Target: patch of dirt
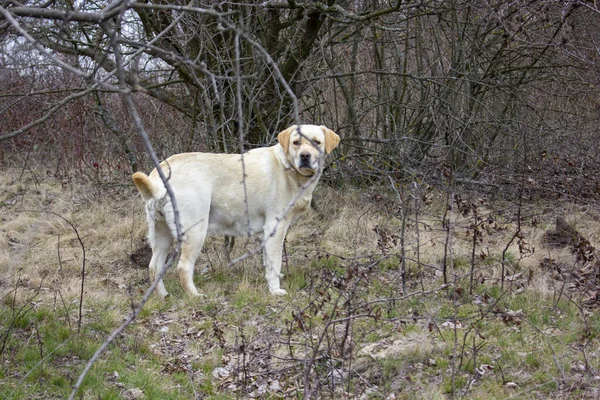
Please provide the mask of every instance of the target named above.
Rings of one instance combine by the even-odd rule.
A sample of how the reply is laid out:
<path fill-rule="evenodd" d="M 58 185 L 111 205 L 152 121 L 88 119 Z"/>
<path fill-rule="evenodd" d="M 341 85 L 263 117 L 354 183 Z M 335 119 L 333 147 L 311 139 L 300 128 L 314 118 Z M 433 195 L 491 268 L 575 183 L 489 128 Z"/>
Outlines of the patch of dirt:
<path fill-rule="evenodd" d="M 151 248 L 147 245 L 143 245 L 133 252 L 129 254 L 129 258 L 134 268 L 147 268 L 149 264 L 152 254 Z"/>

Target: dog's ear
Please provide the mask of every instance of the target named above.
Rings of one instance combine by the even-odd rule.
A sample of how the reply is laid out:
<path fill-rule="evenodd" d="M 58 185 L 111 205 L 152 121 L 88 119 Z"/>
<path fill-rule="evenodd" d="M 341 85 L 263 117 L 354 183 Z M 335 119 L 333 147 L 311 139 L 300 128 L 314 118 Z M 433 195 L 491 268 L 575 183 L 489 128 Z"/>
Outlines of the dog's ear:
<path fill-rule="evenodd" d="M 298 126 L 294 125 L 282 131 L 278 134 L 278 141 L 283 148 L 286 154 L 288 153 L 289 149 L 290 138 L 292 133 L 296 128 Z"/>
<path fill-rule="evenodd" d="M 325 126 L 320 126 L 323 131 L 325 135 L 325 150 L 327 154 L 331 153 L 332 150 L 338 145 L 340 141 L 340 137 L 333 131 Z"/>

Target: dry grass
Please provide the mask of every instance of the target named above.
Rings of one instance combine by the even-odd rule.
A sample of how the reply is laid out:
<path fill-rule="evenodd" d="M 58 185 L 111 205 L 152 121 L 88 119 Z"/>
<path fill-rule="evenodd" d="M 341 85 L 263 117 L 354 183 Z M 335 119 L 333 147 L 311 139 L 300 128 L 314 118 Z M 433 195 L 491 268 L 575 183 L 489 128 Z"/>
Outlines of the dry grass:
<path fill-rule="evenodd" d="M 423 388 L 422 398 L 443 398 L 453 391 L 477 398 L 502 398 L 519 393 L 545 395 L 547 383 L 565 375 L 569 385 L 579 379 L 581 390 L 560 392 L 591 394 L 592 369 L 576 372 L 567 366 L 582 363 L 583 347 L 591 368 L 600 369 L 600 350 L 583 337 L 596 338 L 600 330 L 600 319 L 595 309 L 578 310 L 584 300 L 569 281 L 560 281 L 545 260 L 577 270 L 574 257 L 568 248 L 552 248 L 541 243 L 544 232 L 552 226 L 556 213 L 544 211 L 544 205 L 528 205 L 522 209 L 521 246 L 516 240 L 507 247 L 516 230 L 515 208 L 479 203 L 478 215 L 484 216 L 480 231 L 473 262 L 473 214 L 463 215 L 457 208 L 447 215 L 452 229 L 449 235 L 442 225 L 444 195 L 420 212 L 418 227 L 414 222 L 414 209 L 405 207 L 409 217 L 404 237 L 409 294 L 423 288 L 433 293 L 395 302 L 379 301 L 401 295 L 400 260 L 401 214 L 393 202 L 373 199 L 352 188 L 341 192 L 320 185 L 316 193 L 318 208 L 296 222 L 287 235 L 283 285 L 291 291 L 284 299 L 267 296 L 260 256 L 251 257 L 230 268 L 222 252 L 222 237 L 209 238 L 197 266 L 196 282 L 206 299 L 186 299 L 173 270 L 167 274 L 166 285 L 172 296 L 165 300 L 152 297 L 137 321 L 104 357 L 84 391 L 91 397 L 128 396 L 124 391 L 140 389 L 148 398 L 189 398 L 196 393 L 227 398 L 243 395 L 301 396 L 306 381 L 326 397 L 353 397 L 356 393 L 376 398 L 411 398 L 408 394 Z M 3 356 L 8 367 L 1 377 L 11 381 L 14 389 L 0 391 L 10 397 L 39 395 L 64 396 L 89 355 L 129 311 L 131 305 L 148 285 L 146 265 L 134 264 L 128 256 L 142 246 L 145 228 L 142 203 L 133 187 L 66 183 L 43 175 L 10 171 L 0 176 L 0 294 L 3 298 L 2 327 L 10 338 Z M 599 215 L 588 209 L 569 206 L 567 220 L 594 243 L 600 229 Z M 74 335 L 84 255 L 77 233 L 85 246 L 86 276 L 82 336 Z M 473 343 L 478 344 L 477 363 L 498 367 L 475 382 Z M 231 255 L 232 259 L 258 245 L 255 239 L 238 239 Z M 441 283 L 443 259 L 448 261 L 448 277 L 458 285 L 451 290 L 434 291 Z M 505 291 L 499 288 L 503 252 L 507 278 Z M 17 307 L 35 304 L 29 313 L 12 319 Z M 470 269 L 477 276 L 473 295 L 468 295 Z M 43 368 L 39 366 L 40 354 L 56 353 Z M 381 246 L 382 235 L 396 236 L 385 249 Z M 461 322 L 455 340 L 452 320 Z M 314 357 L 307 379 L 305 361 Z M 503 386 L 509 381 L 518 381 L 517 389 Z M 460 365 L 456 353 L 467 360 Z M 331 382 L 345 382 L 332 389 Z M 234 374 L 245 370 L 243 379 Z M 454 387 L 450 377 L 455 368 Z M 17 344 L 26 339 L 23 350 Z M 24 379 L 26 371 L 36 371 Z"/>
<path fill-rule="evenodd" d="M 3 256 L 0 260 L 0 270 L 4 279 L 2 289 L 4 293 L 14 287 L 18 279 L 25 280 L 30 288 L 40 286 L 46 290 L 59 289 L 66 293 L 79 293 L 81 269 L 83 265 L 83 249 L 77 235 L 79 235 L 86 253 L 86 268 L 89 279 L 87 295 L 103 297 L 103 293 L 95 293 L 101 289 L 102 280 L 110 280 L 113 284 L 122 286 L 130 283 L 132 271 L 115 264 L 118 260 L 122 260 L 138 246 L 145 229 L 139 216 L 143 209 L 130 190 L 114 190 L 105 197 L 90 185 L 63 185 L 57 180 L 38 175 L 34 176 L 26 173 L 18 180 L 19 174 L 14 171 L 2 175 L 0 185 L 4 189 L 0 196 L 0 202 L 3 206 L 0 216 L 3 222 L 0 244 Z"/>

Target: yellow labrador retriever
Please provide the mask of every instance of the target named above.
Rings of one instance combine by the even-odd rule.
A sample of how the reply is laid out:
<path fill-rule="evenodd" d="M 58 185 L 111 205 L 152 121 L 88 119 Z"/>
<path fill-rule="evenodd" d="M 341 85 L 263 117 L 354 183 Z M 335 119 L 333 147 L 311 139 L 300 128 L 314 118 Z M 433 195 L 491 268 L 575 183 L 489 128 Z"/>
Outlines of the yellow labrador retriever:
<path fill-rule="evenodd" d="M 221 234 L 233 236 L 246 236 L 263 232 L 263 259 L 267 281 L 271 294 L 283 296 L 287 292 L 280 287 L 280 277 L 283 241 L 290 223 L 309 208 L 313 192 L 322 171 L 324 153 L 330 153 L 341 141 L 338 135 L 324 126 L 306 125 L 294 125 L 278 134 L 278 142 L 275 146 L 250 150 L 242 156 L 237 154 L 184 153 L 172 156 L 160 164 L 174 193 L 178 206 L 184 239 L 177 268 L 182 286 L 189 295 L 199 296 L 193 281 L 194 264 L 201 251 L 207 234 Z M 149 176 L 139 172 L 133 174 L 132 179 L 146 203 L 146 212 L 148 227 L 148 238 L 153 254 L 149 265 L 150 277 L 152 281 L 163 268 L 176 234 L 173 206 L 156 169 Z M 156 288 L 158 294 L 163 297 L 168 294 L 161 279 Z"/>

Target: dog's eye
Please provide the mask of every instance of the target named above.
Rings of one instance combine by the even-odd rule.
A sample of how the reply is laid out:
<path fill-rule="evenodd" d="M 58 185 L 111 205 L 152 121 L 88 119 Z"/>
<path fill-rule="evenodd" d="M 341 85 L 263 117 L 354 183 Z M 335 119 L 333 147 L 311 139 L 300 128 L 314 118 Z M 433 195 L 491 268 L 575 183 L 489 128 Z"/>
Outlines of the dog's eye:
<path fill-rule="evenodd" d="M 317 144 L 315 145 L 320 146 L 321 144 L 322 143 L 318 140 L 314 140 L 314 144 Z"/>
<path fill-rule="evenodd" d="M 297 146 L 300 145 L 300 141 L 298 140 L 296 140 L 292 143 Z"/>

